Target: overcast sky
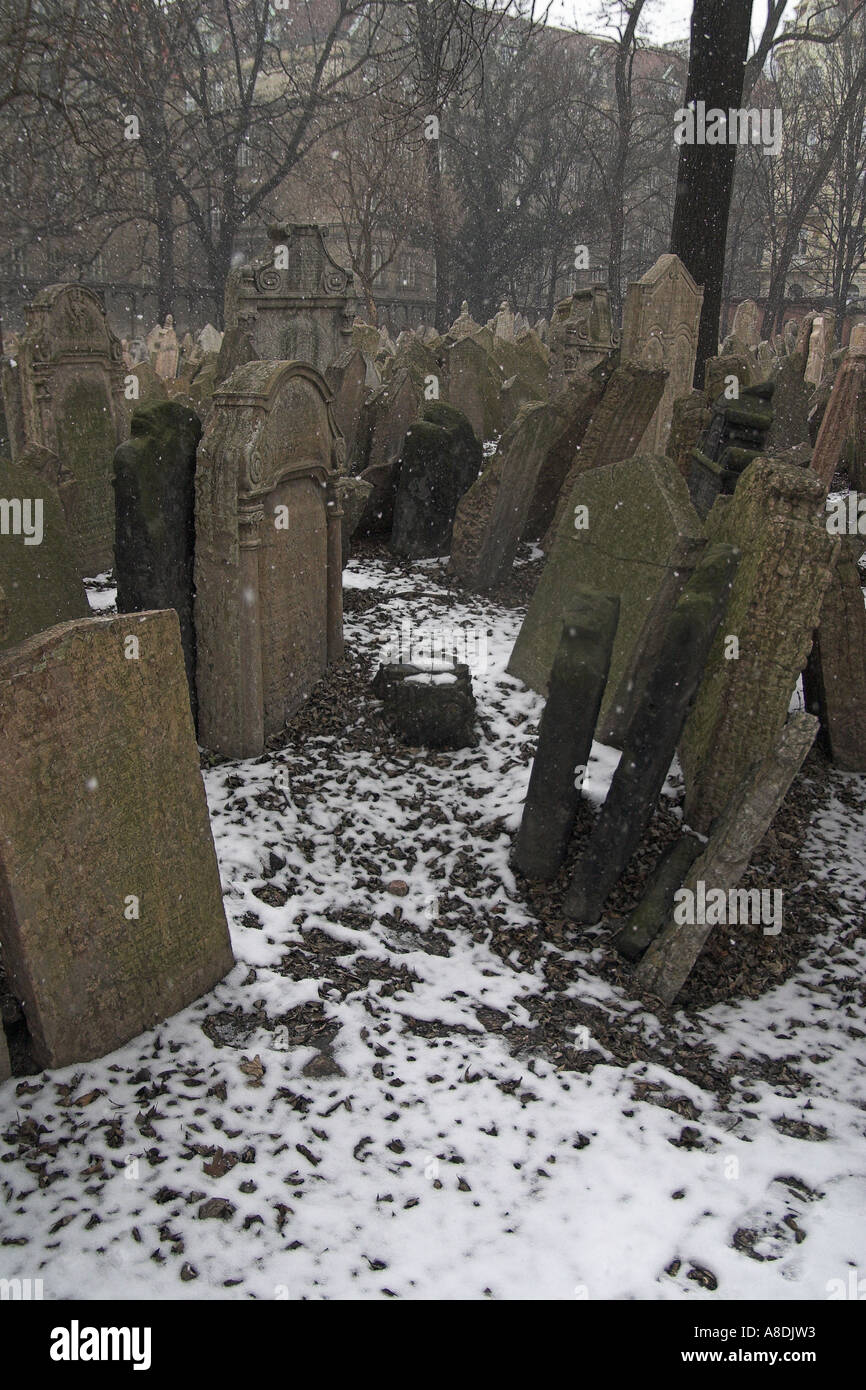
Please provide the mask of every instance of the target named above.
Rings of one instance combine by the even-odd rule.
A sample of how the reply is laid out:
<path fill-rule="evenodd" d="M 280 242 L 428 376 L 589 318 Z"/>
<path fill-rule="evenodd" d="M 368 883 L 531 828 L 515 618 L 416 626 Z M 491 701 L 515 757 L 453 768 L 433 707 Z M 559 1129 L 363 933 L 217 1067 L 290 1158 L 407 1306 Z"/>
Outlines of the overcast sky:
<path fill-rule="evenodd" d="M 647 0 L 638 31 L 655 42 L 662 43 L 680 39 L 688 40 L 693 0 Z M 597 0 L 554 0 L 551 16 L 552 21 L 596 33 L 604 33 L 604 22 L 601 17 L 604 6 Z M 762 28 L 766 13 L 765 0 L 753 0 L 753 30 Z M 795 0 L 789 0 L 788 11 L 793 12 Z"/>

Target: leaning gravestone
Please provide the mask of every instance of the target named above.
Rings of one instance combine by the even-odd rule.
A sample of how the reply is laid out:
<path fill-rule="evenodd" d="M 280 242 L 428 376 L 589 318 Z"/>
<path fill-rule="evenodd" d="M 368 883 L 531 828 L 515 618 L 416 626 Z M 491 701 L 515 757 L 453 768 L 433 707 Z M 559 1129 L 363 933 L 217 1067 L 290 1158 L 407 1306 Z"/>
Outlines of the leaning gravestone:
<path fill-rule="evenodd" d="M 550 679 L 550 691 L 540 722 L 536 752 L 514 851 L 515 866 L 528 878 L 553 879 L 564 862 L 580 802 L 580 789 L 592 746 L 594 732 L 608 673 L 620 608 L 618 597 L 583 588 L 576 590 L 571 611 L 564 621 Z"/>
<path fill-rule="evenodd" d="M 445 353 L 445 394 L 449 403 L 467 416 L 479 440 L 483 442 L 494 438 L 500 433 L 502 412 L 499 400 L 499 383 L 491 367 L 491 358 L 478 341 L 467 333 L 461 336 Z"/>
<path fill-rule="evenodd" d="M 86 619 L 53 627 L 0 657 L 0 766 L 5 794 L 0 799 L 0 877 L 5 885 L 0 914 L 0 941 L 11 990 L 23 1006 L 36 1060 L 42 1067 L 59 1067 L 101 1056 L 189 1004 L 225 976 L 233 964 L 219 876 L 186 689 L 177 620 L 172 612 Z"/>
<path fill-rule="evenodd" d="M 390 549 L 395 554 L 417 559 L 444 555 L 449 552 L 455 515 L 460 500 L 477 477 L 482 464 L 482 448 L 468 420 L 462 413 L 443 402 L 432 402 L 424 408 L 420 419 L 411 425 L 405 437 L 395 503 Z"/>
<path fill-rule="evenodd" d="M 356 446 L 356 454 L 365 465 L 358 475 L 374 488 L 357 529 L 360 535 L 390 534 L 399 475 L 401 452 L 408 428 L 418 416 L 423 397 L 414 375 L 408 368 L 402 367 L 367 400 L 359 427 L 360 438 Z"/>
<path fill-rule="evenodd" d="M 597 922 L 608 896 L 627 867 L 648 826 L 672 762 L 684 721 L 701 679 L 704 663 L 728 602 L 739 557 L 735 547 L 721 544 L 708 547 L 673 609 L 658 652 L 623 743 L 623 751 L 601 811 L 577 861 L 563 906 L 566 915 L 584 924 Z"/>
<path fill-rule="evenodd" d="M 336 479 L 336 494 L 341 512 L 341 538 L 342 568 L 345 569 L 349 561 L 351 549 L 351 542 L 373 490 L 372 485 L 357 477 L 341 476 Z"/>
<path fill-rule="evenodd" d="M 113 452 L 124 435 L 126 417 L 123 393 L 123 370 L 121 344 L 111 330 L 96 295 L 81 285 L 56 284 L 41 291 L 27 309 L 27 327 L 21 341 L 14 389 L 18 394 L 24 443 L 38 443 L 56 453 L 71 472 L 75 481 L 75 512 L 70 523 L 84 574 L 94 575 L 110 568 L 113 560 L 113 510 L 111 478 Z"/>
<path fill-rule="evenodd" d="M 239 328 L 248 334 L 257 357 L 263 360 L 296 360 L 308 362 L 322 372 L 352 344 L 352 324 L 349 306 L 352 290 L 352 275 L 333 260 L 325 245 L 327 228 L 315 225 L 278 224 L 267 229 L 272 246 L 264 256 L 228 274 L 225 298 L 226 331 Z"/>
<path fill-rule="evenodd" d="M 829 535 L 819 510 L 824 500 L 821 484 L 811 471 L 760 457 L 747 467 L 731 498 L 719 497 L 706 520 L 708 539 L 730 543 L 741 551 L 741 560 L 724 624 L 712 648 L 695 705 L 686 724 L 679 750 L 686 786 L 685 818 L 695 831 L 705 833 L 750 765 L 770 753 L 783 728 L 796 681 L 806 662 L 835 559 L 838 541 Z"/>
<path fill-rule="evenodd" d="M 594 374 L 575 379 L 549 403 L 533 402 L 524 406 L 500 441 L 497 450 L 484 471 L 462 499 L 457 511 L 451 557 L 452 569 L 469 588 L 485 590 L 503 579 L 511 568 L 542 474 L 555 475 L 561 482 L 587 430 L 592 413 L 602 396 L 605 381 Z"/>
<path fill-rule="evenodd" d="M 195 633 L 193 615 L 195 527 L 195 485 L 196 451 L 202 427 L 195 413 L 174 402 L 166 402 L 134 411 L 131 423 L 131 438 L 116 451 L 114 463 L 116 526 L 115 557 L 118 613 L 128 613 L 157 609 L 174 609 L 178 615 L 192 711 L 196 717 L 195 674 Z"/>
<path fill-rule="evenodd" d="M 358 348 L 349 348 L 329 366 L 325 375 L 329 385 L 334 394 L 333 411 L 336 423 L 345 441 L 347 463 L 351 466 L 355 456 L 355 449 L 365 392 L 366 370 L 363 354 Z"/>
<path fill-rule="evenodd" d="M 0 460 L 0 585 L 5 595 L 7 617 L 4 632 L 0 634 L 0 649 L 13 646 L 31 636 L 64 621 L 87 616 L 90 610 L 78 565 L 77 550 L 68 532 L 65 516 L 56 490 L 52 483 L 28 469 Z"/>
<path fill-rule="evenodd" d="M 333 419 L 330 391 L 323 377 L 306 363 L 263 361 L 241 366 L 215 394 L 214 407 L 199 448 L 196 482 L 195 616 L 200 739 L 205 746 L 232 758 L 260 755 L 266 739 L 280 731 L 330 664 L 342 654 L 342 568 L 340 512 L 335 486 L 342 459 L 342 442 Z"/>
<path fill-rule="evenodd" d="M 823 600 L 819 625 L 803 677 L 806 709 L 820 717 L 822 735 L 833 762 L 844 771 L 866 773 L 866 611 L 858 568 L 851 550 L 844 545 Z"/>
<path fill-rule="evenodd" d="M 623 362 L 632 362 L 646 367 L 666 370 L 668 374 L 661 400 L 637 450 L 646 453 L 664 453 L 668 441 L 674 400 L 692 387 L 704 288 L 698 286 L 680 259 L 673 253 L 660 256 L 652 268 L 638 282 L 629 284 L 624 311 L 621 357 Z"/>
<path fill-rule="evenodd" d="M 739 881 L 748 866 L 751 854 L 766 832 L 809 751 L 816 735 L 818 720 L 803 711 L 791 715 L 763 758 L 750 766 L 732 792 L 702 854 L 694 860 L 683 887 L 693 895 L 700 884 L 727 894 Z M 712 928 L 712 924 L 670 920 L 651 943 L 635 973 L 640 987 L 671 1004 L 689 975 Z"/>
<path fill-rule="evenodd" d="M 670 460 L 659 456 L 639 456 L 579 475 L 508 664 L 508 671 L 540 693 L 545 693 L 563 621 L 579 586 L 589 586 L 620 597 L 620 615 L 608 682 L 596 737 L 604 743 L 620 739 L 643 689 L 639 673 L 649 670 L 659 649 L 669 613 L 699 558 L 705 543 L 701 524 L 690 502 L 684 479 Z"/>

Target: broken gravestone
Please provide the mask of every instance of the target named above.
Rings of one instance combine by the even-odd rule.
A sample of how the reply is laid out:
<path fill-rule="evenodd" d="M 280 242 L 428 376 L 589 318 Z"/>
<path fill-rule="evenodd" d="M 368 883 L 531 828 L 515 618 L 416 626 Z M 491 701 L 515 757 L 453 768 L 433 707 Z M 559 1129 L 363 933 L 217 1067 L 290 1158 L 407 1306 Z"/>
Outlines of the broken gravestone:
<path fill-rule="evenodd" d="M 461 498 L 477 477 L 482 463 L 482 448 L 467 418 L 459 411 L 443 402 L 432 402 L 424 407 L 420 418 L 409 427 L 403 444 L 400 471 L 396 494 L 390 548 L 393 553 L 415 559 L 448 555 L 455 515 Z"/>
<path fill-rule="evenodd" d="M 476 705 L 467 664 L 435 659 L 425 663 L 386 663 L 380 667 L 373 682 L 374 694 L 383 701 L 383 719 L 406 745 L 453 750 L 477 745 L 474 723 Z"/>
<path fill-rule="evenodd" d="M 728 399 L 724 394 L 713 404 L 711 421 L 704 435 L 692 454 L 689 489 L 693 504 L 701 517 L 706 517 L 716 497 L 732 493 L 745 468 L 762 452 L 767 433 L 773 421 L 772 397 L 774 389 L 773 383 L 765 382 L 744 389 L 735 399 Z"/>
<path fill-rule="evenodd" d="M 88 619 L 56 626 L 0 656 L 0 765 L 5 795 L 0 800 L 0 877 L 5 885 L 0 912 L 0 942 L 11 991 L 23 1006 L 36 1060 L 42 1067 L 60 1067 L 103 1055 L 186 1006 L 223 978 L 233 965 L 220 882 L 190 711 L 176 616 L 171 611 Z"/>
<path fill-rule="evenodd" d="M 694 830 L 704 834 L 750 766 L 770 752 L 780 735 L 798 676 L 805 665 L 836 556 L 837 539 L 829 535 L 819 510 L 824 497 L 821 483 L 811 471 L 760 457 L 746 469 L 732 498 L 719 498 L 705 521 L 709 541 L 727 542 L 740 549 L 741 559 L 724 624 L 717 635 L 694 706 L 678 749 L 686 784 L 685 818 Z"/>
<path fill-rule="evenodd" d="M 565 619 L 550 678 L 550 691 L 540 722 L 537 745 L 513 857 L 517 869 L 529 879 L 554 879 L 565 859 L 580 800 L 580 789 L 592 746 L 594 732 L 609 669 L 620 606 L 618 598 L 581 587 L 574 595 L 570 615 Z"/>
<path fill-rule="evenodd" d="M 562 625 L 578 587 L 589 586 L 620 597 L 620 618 L 596 737 L 606 744 L 620 739 L 642 692 L 642 683 L 659 649 L 669 613 L 696 564 L 705 543 L 701 524 L 690 502 L 685 482 L 670 460 L 660 456 L 639 456 L 579 475 L 511 656 L 507 671 L 540 693 L 546 693 Z"/>
<path fill-rule="evenodd" d="M 118 613 L 126 613 L 169 608 L 177 611 L 193 716 L 198 715 L 195 688 L 195 631 L 193 613 L 195 531 L 195 483 L 196 451 L 201 435 L 201 425 L 195 413 L 174 402 L 164 402 L 134 411 L 131 423 L 131 438 L 115 452 L 114 467 L 116 527 L 115 562 Z"/>
<path fill-rule="evenodd" d="M 590 371 L 619 346 L 620 332 L 612 327 L 609 292 L 606 287 L 595 286 L 577 291 L 556 305 L 550 322 L 550 391 L 558 390 L 577 373 Z"/>

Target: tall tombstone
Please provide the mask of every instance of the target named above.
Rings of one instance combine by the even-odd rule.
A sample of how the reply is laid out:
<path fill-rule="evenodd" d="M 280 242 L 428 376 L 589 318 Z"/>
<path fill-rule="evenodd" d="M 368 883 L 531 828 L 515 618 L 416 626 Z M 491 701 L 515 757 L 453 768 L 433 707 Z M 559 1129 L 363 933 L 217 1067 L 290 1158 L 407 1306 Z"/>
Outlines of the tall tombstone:
<path fill-rule="evenodd" d="M 866 391 L 866 325 L 856 325 L 852 331 L 847 356 L 838 369 L 816 439 L 811 461 L 811 468 L 820 479 L 826 496 L 841 457 L 849 431 L 858 429 L 863 409 L 863 398 Z"/>
<path fill-rule="evenodd" d="M 93 575 L 109 569 L 113 562 L 114 517 L 111 484 L 113 453 L 125 434 L 126 418 L 123 391 L 124 370 L 120 343 L 111 330 L 97 296 L 82 285 L 55 284 L 41 291 L 26 309 L 27 327 L 21 341 L 13 390 L 18 394 L 23 444 L 38 443 L 54 452 L 71 471 L 75 482 L 75 508 L 71 526 L 84 574 Z"/>
<path fill-rule="evenodd" d="M 737 306 L 731 331 L 731 335 L 748 347 L 754 348 L 758 346 L 760 338 L 760 312 L 757 304 L 751 299 L 745 299 Z"/>
<path fill-rule="evenodd" d="M 353 277 L 331 257 L 325 243 L 328 229 L 317 225 L 277 224 L 267 230 L 272 245 L 268 253 L 244 267 L 229 272 L 225 297 L 226 331 L 239 326 L 248 334 L 258 358 L 265 360 L 297 360 L 310 363 L 322 373 L 352 344 L 352 322 L 350 310 Z M 373 355 L 378 347 L 378 332 L 374 330 Z"/>
<path fill-rule="evenodd" d="M 638 456 L 581 474 L 577 480 L 506 669 L 536 691 L 546 694 L 556 647 L 575 592 L 581 585 L 601 590 L 620 598 L 620 616 L 597 734 L 600 742 L 613 743 L 622 737 L 643 689 L 641 672 L 648 672 L 659 650 L 670 611 L 698 561 L 705 544 L 701 523 L 689 500 L 686 483 L 672 461 L 662 456 Z"/>
<path fill-rule="evenodd" d="M 704 288 L 698 286 L 680 259 L 675 254 L 664 254 L 638 282 L 629 284 L 624 311 L 621 357 L 623 362 L 631 362 L 654 369 L 664 368 L 668 375 L 661 401 L 639 445 L 639 451 L 647 453 L 664 452 L 667 445 L 674 400 L 692 388 Z"/>
<path fill-rule="evenodd" d="M 365 393 L 366 367 L 361 349 L 349 348 L 329 366 L 325 375 L 329 385 L 334 394 L 333 411 L 336 423 L 345 441 L 347 463 L 351 466 L 354 457 Z"/>
<path fill-rule="evenodd" d="M 820 718 L 822 737 L 833 763 L 844 771 L 866 773 L 866 611 L 860 577 L 853 550 L 844 544 L 825 595 L 812 649 L 803 676 L 806 709 Z M 866 540 L 858 537 L 858 549 Z"/>
<path fill-rule="evenodd" d="M 205 746 L 230 757 L 255 757 L 305 699 L 326 668 L 342 654 L 342 569 L 340 511 L 336 484 L 344 447 L 333 417 L 331 392 L 321 374 L 301 362 L 259 361 L 238 368 L 215 394 L 213 410 L 199 448 L 196 482 L 195 616 L 200 740 Z"/>
<path fill-rule="evenodd" d="M 392 553 L 417 559 L 445 555 L 449 552 L 455 515 L 460 500 L 477 477 L 482 464 L 482 448 L 467 418 L 452 406 L 437 400 L 425 406 L 421 417 L 410 426 L 403 444 L 401 466 L 395 501 L 392 532 L 389 544 Z"/>
<path fill-rule="evenodd" d="M 195 529 L 195 486 L 196 450 L 203 430 L 195 413 L 176 402 L 165 402 L 135 410 L 131 423 L 131 438 L 116 450 L 114 462 L 115 513 L 116 517 L 115 563 L 118 613 L 127 613 L 170 608 L 177 611 L 192 710 L 196 717 L 195 632 L 193 614 Z"/>
<path fill-rule="evenodd" d="M 401 366 L 386 382 L 367 399 L 359 427 L 362 437 L 356 447 L 356 457 L 365 464 L 359 476 L 372 485 L 373 489 L 358 526 L 359 535 L 390 534 L 398 484 L 402 446 L 407 432 L 422 407 L 423 395 L 415 373 Z"/>
<path fill-rule="evenodd" d="M 22 1003 L 36 1061 L 42 1067 L 59 1067 L 101 1056 L 188 1005 L 224 977 L 234 964 L 187 693 L 176 614 L 165 612 L 87 619 L 55 626 L 0 656 L 0 885 L 0 943 L 12 993 Z"/>
<path fill-rule="evenodd" d="M 19 463 L 14 465 L 0 459 L 0 587 L 4 592 L 6 617 L 0 636 L 0 650 L 13 646 L 58 623 L 86 616 L 90 611 L 79 568 L 77 551 L 69 532 L 57 490 L 51 481 Z"/>
<path fill-rule="evenodd" d="M 838 541 L 828 534 L 821 510 L 823 499 L 822 485 L 811 471 L 759 457 L 744 471 L 732 497 L 718 497 L 706 520 L 708 539 L 729 543 L 741 550 L 741 560 L 724 623 L 708 658 L 703 680 L 678 749 L 686 784 L 685 818 L 693 829 L 703 834 L 722 809 L 749 765 L 767 755 L 777 741 L 786 719 L 791 695 L 807 658 L 835 560 Z"/>
<path fill-rule="evenodd" d="M 818 315 L 813 319 L 809 340 L 808 355 L 805 373 L 805 381 L 815 388 L 820 385 L 824 375 L 826 359 L 826 339 L 823 315 Z"/>
<path fill-rule="evenodd" d="M 619 346 L 620 334 L 612 325 L 609 293 L 606 287 L 595 286 L 577 291 L 556 305 L 550 324 L 550 391 L 558 389 L 577 373 L 590 371 Z"/>
<path fill-rule="evenodd" d="M 478 341 L 467 332 L 460 334 L 457 340 L 447 351 L 445 357 L 445 394 L 449 403 L 467 416 L 479 440 L 484 441 L 492 439 L 500 432 L 502 421 L 502 410 L 499 400 L 499 384 L 491 367 L 491 358 Z"/>

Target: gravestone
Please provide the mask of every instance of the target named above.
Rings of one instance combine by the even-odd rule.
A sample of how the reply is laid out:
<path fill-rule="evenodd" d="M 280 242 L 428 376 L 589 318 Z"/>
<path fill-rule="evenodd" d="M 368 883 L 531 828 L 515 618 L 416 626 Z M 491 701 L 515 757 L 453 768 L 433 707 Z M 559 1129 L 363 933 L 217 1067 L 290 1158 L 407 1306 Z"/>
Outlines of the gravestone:
<path fill-rule="evenodd" d="M 689 482 L 689 489 L 693 504 L 702 518 L 707 515 L 717 496 L 733 493 L 739 479 L 746 467 L 763 452 L 767 433 L 773 421 L 772 399 L 774 388 L 773 382 L 764 382 L 744 389 L 735 400 L 721 396 L 713 404 L 710 424 L 692 454 Z"/>
<path fill-rule="evenodd" d="M 177 374 L 179 355 L 179 347 L 172 314 L 167 314 L 163 326 L 157 328 L 154 335 L 149 335 L 148 342 L 150 348 L 153 368 L 157 376 L 168 381 L 173 381 Z"/>
<path fill-rule="evenodd" d="M 572 491 L 583 473 L 633 456 L 663 394 L 665 379 L 665 370 L 627 365 L 616 367 L 608 379 L 602 399 L 595 409 L 578 453 L 568 473 L 561 489 L 550 533 L 543 542 L 543 548 L 547 551 L 569 503 Z M 602 368 L 610 364 L 601 363 Z"/>
<path fill-rule="evenodd" d="M 754 300 L 746 299 L 737 306 L 731 332 L 733 336 L 748 347 L 757 347 L 759 343 L 760 331 L 760 311 Z"/>
<path fill-rule="evenodd" d="M 115 513 L 116 517 L 115 563 L 118 613 L 129 613 L 158 609 L 174 609 L 178 616 L 192 711 L 196 718 L 195 631 L 193 613 L 195 529 L 195 486 L 196 450 L 203 430 L 196 414 L 175 402 L 166 402 L 134 411 L 131 423 L 131 438 L 116 450 L 114 462 Z"/>
<path fill-rule="evenodd" d="M 460 339 L 469 336 L 479 329 L 480 325 L 470 315 L 468 302 L 464 300 L 461 306 L 461 312 L 448 331 L 446 337 L 455 342 Z"/>
<path fill-rule="evenodd" d="M 365 392 L 366 368 L 362 352 L 356 348 L 349 348 L 329 366 L 325 375 L 333 395 L 333 411 L 336 423 L 345 441 L 347 463 L 351 466 L 354 456 Z"/>
<path fill-rule="evenodd" d="M 515 841 L 514 862 L 521 873 L 530 878 L 553 879 L 564 862 L 576 819 L 583 776 L 591 751 L 594 731 L 606 683 L 619 613 L 619 598 L 581 587 L 573 595 L 573 607 L 565 620 L 551 672 L 550 691 L 540 722 L 537 745 L 519 831 Z"/>
<path fill-rule="evenodd" d="M 736 886 L 748 866 L 751 855 L 764 836 L 815 739 L 818 721 L 806 712 L 796 712 L 791 715 L 763 758 L 749 767 L 733 791 L 712 832 L 704 851 L 694 860 L 683 885 L 693 895 L 700 884 L 727 893 Z M 635 972 L 638 986 L 671 1004 L 688 977 L 712 929 L 712 924 L 670 920 L 652 942 Z"/>
<path fill-rule="evenodd" d="M 858 568 L 851 549 L 843 545 L 824 599 L 812 649 L 803 676 L 806 709 L 820 718 L 822 738 L 834 764 L 846 772 L 866 773 L 866 611 Z"/>
<path fill-rule="evenodd" d="M 217 330 L 209 321 L 199 333 L 196 341 L 202 352 L 219 352 L 222 345 L 224 334 Z"/>
<path fill-rule="evenodd" d="M 262 257 L 228 274 L 225 298 L 226 331 L 239 327 L 248 334 L 257 357 L 263 360 L 296 360 L 308 362 L 322 372 L 352 344 L 352 323 L 350 309 L 353 276 L 334 261 L 325 245 L 328 229 L 316 225 L 278 224 L 267 229 L 272 248 Z M 374 328 L 371 356 L 378 348 L 378 331 Z"/>
<path fill-rule="evenodd" d="M 112 565 L 114 524 L 111 479 L 113 452 L 125 434 L 126 414 L 123 392 L 124 370 L 120 343 L 111 330 L 96 295 L 84 286 L 56 284 L 41 291 L 26 309 L 27 327 L 20 344 L 16 388 L 20 402 L 23 443 L 38 443 L 56 453 L 72 473 L 75 483 L 75 510 L 70 522 L 83 573 L 91 576 L 108 570 Z"/>
<path fill-rule="evenodd" d="M 423 410 L 420 418 L 409 427 L 404 442 L 395 502 L 390 548 L 393 553 L 411 558 L 428 558 L 448 554 L 456 510 L 461 498 L 477 477 L 482 463 L 482 448 L 467 418 L 453 407 L 442 402 L 431 402 Z"/>
<path fill-rule="evenodd" d="M 814 387 L 819 386 L 823 378 L 827 356 L 825 328 L 823 315 L 817 315 L 813 320 L 809 339 L 808 356 L 805 371 L 805 381 Z"/>
<path fill-rule="evenodd" d="M 509 300 L 503 300 L 496 315 L 489 325 L 495 337 L 508 341 L 513 341 L 515 334 L 515 316 L 511 310 Z"/>
<path fill-rule="evenodd" d="M 811 463 L 811 468 L 820 479 L 826 494 L 829 490 L 835 471 L 838 466 L 849 431 L 857 426 L 858 413 L 863 410 L 863 397 L 866 392 L 866 325 L 856 325 L 852 332 L 846 359 L 839 367 L 815 442 Z"/>
<path fill-rule="evenodd" d="M 604 803 L 575 865 L 562 911 L 580 923 L 593 924 L 599 919 L 606 900 L 627 867 L 648 826 L 672 762 L 685 718 L 701 679 L 704 663 L 728 602 L 739 556 L 734 546 L 719 544 L 708 547 L 673 608 L 655 660 L 647 674 L 644 692 L 624 737 L 622 753 Z"/>
<path fill-rule="evenodd" d="M 590 371 L 619 346 L 619 332 L 612 327 L 609 293 L 607 288 L 596 286 L 588 289 L 577 290 L 569 297 L 556 305 L 551 321 L 549 333 L 550 357 L 550 391 L 557 390 L 576 373 Z"/>
<path fill-rule="evenodd" d="M 709 426 L 712 412 L 704 391 L 694 390 L 688 394 L 674 399 L 671 416 L 671 425 L 665 452 L 686 479 L 690 476 L 692 453 L 700 438 Z"/>
<path fill-rule="evenodd" d="M 674 399 L 692 388 L 704 289 L 698 286 L 680 259 L 675 254 L 664 254 L 638 282 L 629 284 L 624 311 L 621 360 L 655 369 L 665 369 L 668 374 L 661 401 L 636 451 L 647 453 L 663 453 L 667 445 Z"/>
<path fill-rule="evenodd" d="M 0 943 L 12 993 L 23 1005 L 35 1059 L 41 1067 L 60 1067 L 104 1055 L 186 1006 L 222 979 L 233 965 L 220 882 L 187 693 L 176 615 L 168 612 L 86 619 L 56 626 L 0 656 L 0 766 L 5 794 L 0 799 Z"/>
<path fill-rule="evenodd" d="M 648 671 L 660 646 L 668 615 L 705 547 L 702 527 L 688 497 L 685 481 L 669 459 L 659 456 L 638 456 L 579 475 L 506 669 L 536 691 L 545 694 L 562 625 L 578 586 L 589 586 L 620 598 L 620 615 L 609 676 L 596 737 L 608 743 L 620 738 L 642 693 L 641 671 Z"/>
<path fill-rule="evenodd" d="M 342 443 L 331 410 L 331 394 L 323 377 L 307 363 L 264 361 L 240 366 L 214 395 L 214 407 L 199 448 L 196 481 L 195 617 L 200 739 L 205 746 L 230 757 L 258 756 L 268 738 L 279 732 L 330 664 L 342 654 L 342 570 L 340 512 L 335 485 L 342 462 Z"/>
<path fill-rule="evenodd" d="M 796 319 L 789 319 L 784 323 L 782 333 L 782 340 L 786 353 L 790 354 L 794 352 L 796 348 L 799 334 L 799 326 Z"/>
<path fill-rule="evenodd" d="M 774 455 L 809 441 L 808 416 L 810 391 L 804 380 L 804 358 L 793 350 L 783 358 L 773 374 L 774 389 L 773 398 L 773 420 L 766 438 L 766 450 L 769 455 Z"/>
<path fill-rule="evenodd" d="M 483 442 L 494 438 L 501 431 L 502 411 L 499 400 L 499 385 L 491 367 L 491 359 L 482 346 L 467 333 L 462 335 L 447 352 L 445 358 L 445 394 L 449 403 L 467 416 L 478 439 Z"/>
<path fill-rule="evenodd" d="M 828 534 L 820 509 L 824 498 L 821 484 L 811 471 L 759 457 L 744 471 L 732 498 L 719 497 L 706 520 L 708 539 L 736 545 L 742 555 L 724 625 L 714 643 L 695 704 L 685 727 L 679 750 L 686 786 L 685 820 L 701 834 L 724 808 L 735 786 L 751 764 L 766 756 L 775 745 L 785 721 L 792 692 L 806 661 L 835 559 L 838 542 Z"/>
<path fill-rule="evenodd" d="M 511 569 L 541 475 L 558 477 L 560 484 L 587 430 L 593 409 L 597 406 L 604 389 L 604 381 L 595 375 L 575 379 L 549 403 L 533 402 L 525 405 L 499 442 L 493 458 L 460 502 L 455 523 L 451 559 L 453 571 L 471 588 L 484 590 L 501 581 Z"/>
<path fill-rule="evenodd" d="M 134 377 L 137 383 L 137 396 L 132 403 L 135 408 L 154 404 L 168 399 L 167 389 L 164 381 L 156 372 L 149 361 L 145 361 L 131 368 L 128 375 Z"/>
<path fill-rule="evenodd" d="M 359 535 L 390 534 L 399 475 L 401 452 L 407 431 L 418 415 L 424 398 L 415 376 L 407 367 L 401 367 L 393 376 L 367 399 L 359 428 L 360 437 L 356 447 L 356 457 L 365 464 L 358 475 L 373 486 L 373 491 L 358 526 Z"/>
<path fill-rule="evenodd" d="M 359 477 L 339 476 L 336 481 L 335 487 L 339 506 L 342 513 L 341 520 L 341 544 L 342 568 L 345 569 L 349 561 L 352 540 L 373 489 L 371 484 L 365 482 Z"/>
<path fill-rule="evenodd" d="M 6 616 L 5 632 L 0 637 L 0 649 L 11 647 L 48 628 L 70 619 L 85 617 L 90 611 L 79 568 L 76 548 L 68 532 L 66 520 L 56 488 L 51 481 L 23 466 L 0 460 L 0 586 L 5 594 Z"/>
<path fill-rule="evenodd" d="M 236 327 L 226 331 L 216 355 L 211 390 L 215 389 L 216 385 L 225 380 L 239 367 L 258 359 L 249 334 L 244 327 Z M 206 361 L 215 359 L 206 356 L 203 360 L 202 367 Z"/>

